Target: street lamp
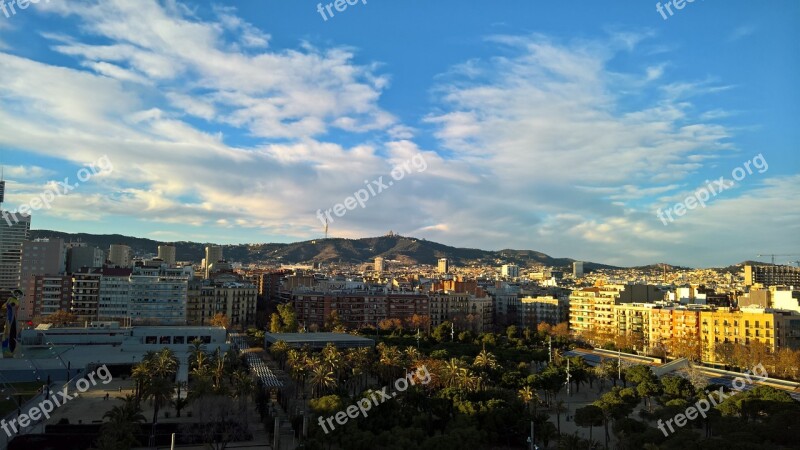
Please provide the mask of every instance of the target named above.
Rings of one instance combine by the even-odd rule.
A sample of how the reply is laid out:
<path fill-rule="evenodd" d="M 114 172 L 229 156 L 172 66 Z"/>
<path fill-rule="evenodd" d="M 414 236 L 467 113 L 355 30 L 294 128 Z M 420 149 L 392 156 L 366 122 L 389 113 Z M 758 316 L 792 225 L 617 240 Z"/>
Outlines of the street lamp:
<path fill-rule="evenodd" d="M 48 345 L 50 345 L 49 349 L 54 356 L 61 362 L 65 369 L 66 369 L 67 373 L 66 381 L 68 382 L 70 379 L 70 365 L 69 365 L 62 359 L 60 354 L 55 350 L 55 344 L 49 341 L 44 342 Z"/>

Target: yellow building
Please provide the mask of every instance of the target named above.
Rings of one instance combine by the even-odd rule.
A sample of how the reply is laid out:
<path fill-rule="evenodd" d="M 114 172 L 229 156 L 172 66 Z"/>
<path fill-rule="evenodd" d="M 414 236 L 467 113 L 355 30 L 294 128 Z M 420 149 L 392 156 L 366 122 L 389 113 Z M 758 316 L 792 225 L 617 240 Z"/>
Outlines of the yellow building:
<path fill-rule="evenodd" d="M 616 333 L 614 326 L 613 308 L 619 297 L 619 288 L 612 286 L 597 286 L 573 291 L 569 298 L 569 325 L 571 330 L 579 334 L 592 333 L 599 335 L 612 335 Z"/>
<path fill-rule="evenodd" d="M 744 309 L 740 311 L 732 311 L 726 308 L 713 311 L 700 311 L 700 331 L 703 361 L 712 362 L 717 362 L 718 358 L 716 352 L 717 345 L 728 342 L 747 345 L 755 341 L 764 343 L 769 351 L 773 352 L 777 349 L 776 342 L 776 321 L 781 322 L 783 317 L 779 314 L 769 313 L 762 309 Z"/>
<path fill-rule="evenodd" d="M 629 304 L 620 304 L 612 306 L 614 328 L 617 336 L 626 336 L 630 338 L 632 342 L 636 342 L 636 350 L 649 351 L 651 331 L 651 313 L 657 305 L 650 303 L 631 303 Z"/>

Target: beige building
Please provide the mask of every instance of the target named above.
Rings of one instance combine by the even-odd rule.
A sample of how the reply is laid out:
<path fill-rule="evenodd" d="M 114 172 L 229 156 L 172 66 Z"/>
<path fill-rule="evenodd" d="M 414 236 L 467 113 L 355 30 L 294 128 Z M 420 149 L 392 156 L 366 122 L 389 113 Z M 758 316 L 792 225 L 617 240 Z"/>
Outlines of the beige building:
<path fill-rule="evenodd" d="M 450 268 L 449 264 L 449 260 L 446 258 L 441 258 L 438 260 L 438 264 L 437 269 L 439 273 L 444 274 L 449 273 Z"/>
<path fill-rule="evenodd" d="M 217 314 L 224 314 L 228 319 L 231 326 L 244 328 L 255 323 L 256 319 L 256 304 L 258 292 L 257 286 L 249 283 L 231 282 L 213 282 L 209 280 L 190 280 L 187 295 L 187 325 L 202 326 L 208 325 L 210 320 Z"/>
<path fill-rule="evenodd" d="M 171 244 L 158 245 L 158 258 L 160 259 L 171 267 L 176 265 L 176 247 Z"/>
<path fill-rule="evenodd" d="M 568 320 L 569 312 L 569 301 L 566 299 L 561 299 L 551 296 L 545 296 L 535 297 L 527 296 L 520 299 L 518 317 L 520 326 L 535 328 L 539 323 L 543 322 L 554 325 Z"/>
<path fill-rule="evenodd" d="M 577 333 L 594 333 L 599 336 L 613 336 L 616 332 L 614 325 L 613 307 L 618 301 L 621 289 L 617 286 L 597 286 L 573 291 L 569 298 L 569 323 L 570 329 Z"/>
<path fill-rule="evenodd" d="M 132 263 L 132 254 L 131 249 L 129 246 L 121 244 L 111 244 L 109 251 L 109 255 L 108 259 L 111 263 L 111 264 L 122 268 L 126 268 L 131 267 Z"/>

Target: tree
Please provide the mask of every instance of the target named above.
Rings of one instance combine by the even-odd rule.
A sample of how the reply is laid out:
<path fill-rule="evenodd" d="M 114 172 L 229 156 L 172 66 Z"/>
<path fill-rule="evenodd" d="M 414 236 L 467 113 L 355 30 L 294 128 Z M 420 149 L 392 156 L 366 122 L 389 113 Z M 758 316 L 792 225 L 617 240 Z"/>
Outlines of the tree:
<path fill-rule="evenodd" d="M 562 322 L 553 327 L 552 332 L 555 337 L 565 339 L 570 337 L 568 322 Z"/>
<path fill-rule="evenodd" d="M 474 366 L 480 368 L 484 370 L 491 370 L 497 368 L 497 361 L 495 356 L 490 352 L 486 351 L 485 346 L 480 353 L 476 357 L 473 363 Z"/>
<path fill-rule="evenodd" d="M 146 420 L 141 411 L 135 397 L 129 394 L 124 397 L 117 397 L 124 402 L 124 404 L 115 406 L 104 414 L 103 418 L 108 420 L 101 428 L 99 437 L 95 442 L 94 446 L 96 450 L 123 450 L 140 445 L 136 436 L 139 430 L 139 424 Z"/>
<path fill-rule="evenodd" d="M 588 427 L 590 430 L 590 435 L 589 439 L 592 440 L 592 432 L 594 426 L 601 426 L 603 423 L 603 411 L 596 405 L 591 404 L 584 407 L 576 409 L 575 414 L 575 424 L 581 427 Z"/>
<path fill-rule="evenodd" d="M 323 392 L 327 392 L 335 386 L 336 382 L 335 383 L 334 373 L 325 366 L 320 364 L 311 368 L 311 380 L 312 396 L 316 398 L 321 396 Z"/>
<path fill-rule="evenodd" d="M 273 333 L 294 333 L 299 331 L 299 325 L 295 311 L 290 303 L 286 303 L 277 306 L 277 311 L 279 312 L 271 314 L 270 331 Z"/>
<path fill-rule="evenodd" d="M 334 310 L 325 318 L 323 326 L 324 330 L 332 332 L 345 332 L 346 329 L 337 311 Z"/>
<path fill-rule="evenodd" d="M 67 310 L 60 310 L 50 315 L 45 317 L 42 321 L 42 323 L 50 324 L 63 325 L 68 325 L 66 324 L 77 322 L 78 318 L 75 314 Z"/>
<path fill-rule="evenodd" d="M 193 418 L 195 423 L 186 427 L 184 436 L 192 438 L 198 438 L 211 449 L 218 450 L 224 450 L 230 442 L 242 440 L 248 437 L 249 433 L 248 424 L 249 424 L 244 411 L 240 410 L 226 395 L 213 395 L 198 399 L 193 409 L 196 413 Z"/>
<path fill-rule="evenodd" d="M 508 339 L 511 340 L 516 338 L 519 333 L 518 327 L 514 325 L 509 325 L 506 329 L 506 334 Z"/>
<path fill-rule="evenodd" d="M 442 323 L 433 329 L 432 335 L 435 340 L 439 342 L 444 342 L 450 340 L 451 333 L 452 327 L 452 323 L 447 321 Z"/>
<path fill-rule="evenodd" d="M 284 340 L 279 340 L 270 346 L 269 350 L 272 357 L 276 359 L 279 364 L 282 370 L 286 361 L 287 353 L 290 348 L 288 344 Z"/>
<path fill-rule="evenodd" d="M 222 327 L 226 329 L 230 327 L 230 320 L 226 315 L 221 313 L 217 313 L 214 317 L 209 320 L 209 325 L 213 327 Z"/>
<path fill-rule="evenodd" d="M 666 403 L 666 401 L 674 399 L 682 399 L 690 402 L 694 397 L 696 392 L 694 387 L 689 380 L 681 376 L 665 375 L 660 380 L 663 390 L 663 399 L 662 403 Z"/>
<path fill-rule="evenodd" d="M 143 398 L 151 400 L 153 405 L 154 411 L 152 422 L 154 426 L 157 421 L 158 413 L 161 407 L 171 404 L 174 391 L 174 384 L 170 381 L 161 377 L 156 377 L 148 382 L 144 392 Z"/>
<path fill-rule="evenodd" d="M 570 411 L 568 407 L 563 400 L 557 400 L 553 406 L 553 410 L 556 414 L 557 418 L 557 429 L 559 434 L 561 433 L 560 428 L 560 417 L 562 413 Z"/>
<path fill-rule="evenodd" d="M 657 376 L 652 371 L 649 366 L 641 365 L 636 365 L 626 369 L 625 374 L 626 380 L 637 385 L 636 390 L 639 396 L 643 398 L 648 405 L 648 411 L 652 411 L 652 404 L 651 397 L 661 393 L 662 387 Z"/>

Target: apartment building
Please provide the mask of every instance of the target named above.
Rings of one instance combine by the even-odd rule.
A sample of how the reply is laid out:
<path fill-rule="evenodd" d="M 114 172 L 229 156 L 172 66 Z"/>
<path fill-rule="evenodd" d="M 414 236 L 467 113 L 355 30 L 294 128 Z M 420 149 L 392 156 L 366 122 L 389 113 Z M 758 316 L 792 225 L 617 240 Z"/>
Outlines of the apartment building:
<path fill-rule="evenodd" d="M 232 327 L 244 327 L 254 324 L 256 319 L 256 308 L 258 289 L 255 284 L 241 282 L 236 280 L 219 281 L 193 279 L 189 282 L 187 288 L 187 320 L 189 325 L 201 326 L 208 325 L 209 321 L 217 314 L 224 314 Z"/>
<path fill-rule="evenodd" d="M 186 307 L 188 292 L 188 282 L 193 276 L 191 267 L 177 268 L 155 267 L 135 267 L 129 279 L 130 301 L 128 306 L 131 320 L 133 324 L 186 325 Z"/>
<path fill-rule="evenodd" d="M 126 268 L 118 268 L 106 267 L 101 270 L 101 275 L 99 287 L 99 301 L 97 311 L 97 319 L 101 321 L 127 321 L 130 316 L 129 312 L 130 296 L 130 277 L 132 273 L 132 269 Z"/>
<path fill-rule="evenodd" d="M 101 269 L 95 268 L 83 268 L 72 275 L 72 294 L 70 304 L 70 309 L 72 313 L 76 315 L 79 321 L 92 321 L 97 320 L 99 300 L 100 280 L 102 276 Z"/>
<path fill-rule="evenodd" d="M 30 317 L 23 319 L 26 320 L 37 316 L 46 317 L 55 313 L 61 310 L 69 310 L 72 297 L 72 277 L 67 275 L 36 275 L 30 277 L 26 285 L 26 295 L 32 299 Z"/>
<path fill-rule="evenodd" d="M 470 294 L 465 292 L 461 293 L 455 292 L 434 292 L 429 295 L 430 301 L 430 310 L 431 326 L 435 327 L 444 322 L 465 319 L 470 310 Z"/>
<path fill-rule="evenodd" d="M 693 308 L 671 307 L 652 308 L 650 312 L 650 331 L 648 340 L 651 346 L 656 346 L 660 345 L 669 346 L 672 341 L 677 338 L 684 339 L 700 339 L 700 309 Z"/>
<path fill-rule="evenodd" d="M 404 321 L 415 315 L 428 317 L 430 313 L 430 304 L 428 295 L 411 292 L 392 292 L 353 290 L 327 292 L 311 291 L 296 291 L 292 296 L 292 304 L 297 314 L 298 320 L 302 325 L 309 326 L 313 324 L 321 327 L 334 310 L 345 327 L 353 329 L 369 325 L 376 326 L 382 321 L 388 319 L 398 319 Z"/>
<path fill-rule="evenodd" d="M 614 325 L 613 307 L 618 301 L 621 288 L 617 285 L 612 286 L 597 286 L 573 291 L 569 297 L 569 328 L 578 333 L 592 332 L 600 336 L 613 336 L 616 332 Z"/>
<path fill-rule="evenodd" d="M 744 270 L 745 286 L 751 286 L 755 284 L 759 284 L 763 286 L 773 286 L 777 285 L 790 286 L 800 286 L 800 267 L 773 265 L 762 266 L 760 265 L 745 265 Z"/>
<path fill-rule="evenodd" d="M 633 342 L 636 350 L 643 351 L 648 351 L 650 347 L 651 337 L 651 314 L 656 305 L 651 303 L 626 303 L 612 306 L 614 328 L 617 336 L 625 336 L 630 338 L 629 342 Z"/>
<path fill-rule="evenodd" d="M 765 344 L 770 352 L 777 348 L 776 335 L 776 314 L 768 313 L 763 309 L 745 309 L 741 311 L 736 311 L 725 308 L 711 311 L 701 311 L 700 316 L 701 325 L 700 330 L 703 361 L 717 362 L 718 358 L 716 352 L 718 344 L 729 342 L 736 344 L 749 344 L 755 341 Z"/>
<path fill-rule="evenodd" d="M 559 298 L 552 296 L 539 296 L 535 297 L 527 296 L 520 299 L 519 326 L 535 328 L 539 323 L 544 322 L 553 325 L 567 321 L 569 317 L 569 301 L 565 298 Z"/>

